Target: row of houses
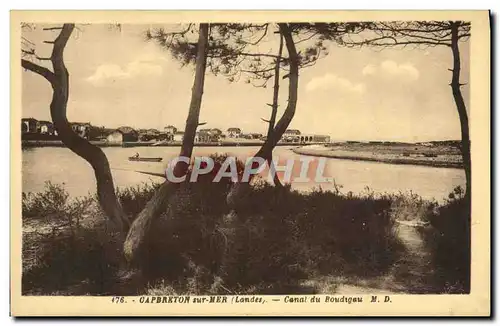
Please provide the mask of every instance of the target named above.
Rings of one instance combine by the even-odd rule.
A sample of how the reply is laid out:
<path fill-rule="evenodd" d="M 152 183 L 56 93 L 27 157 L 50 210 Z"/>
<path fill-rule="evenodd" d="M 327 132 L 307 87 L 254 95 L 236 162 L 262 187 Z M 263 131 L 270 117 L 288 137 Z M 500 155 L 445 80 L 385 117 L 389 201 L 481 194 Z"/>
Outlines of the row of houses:
<path fill-rule="evenodd" d="M 330 143 L 330 136 L 326 135 L 310 134 L 305 134 L 301 133 L 299 129 L 287 129 L 284 133 L 281 142 L 298 143 Z"/>
<path fill-rule="evenodd" d="M 39 120 L 32 118 L 23 118 L 21 121 L 21 131 L 22 135 L 28 135 L 26 134 L 37 135 L 35 134 L 50 136 L 57 136 L 57 130 L 55 130 L 53 123 L 49 121 L 43 120 Z M 78 122 L 70 123 L 72 130 L 82 137 L 88 139 L 90 135 L 91 125 L 89 122 L 83 123 Z"/>
<path fill-rule="evenodd" d="M 136 130 L 128 126 L 124 126 L 114 129 L 93 126 L 88 122 L 70 122 L 72 130 L 84 139 L 106 141 L 110 143 L 136 142 L 139 141 L 175 141 L 179 142 L 183 140 L 184 132 L 178 130 L 175 126 L 171 125 L 164 127 L 163 131 L 156 129 L 140 129 Z M 259 133 L 243 133 L 241 129 L 236 127 L 230 127 L 224 133 L 221 129 L 215 128 L 208 128 L 197 131 L 195 138 L 195 142 L 218 142 L 225 139 L 265 140 L 265 136 Z M 38 120 L 31 118 L 23 118 L 21 122 L 21 130 L 23 135 L 32 135 L 57 136 L 57 133 L 51 121 Z M 298 143 L 330 143 L 330 136 L 311 134 L 302 134 L 298 129 L 287 129 L 283 135 L 281 142 Z"/>
<path fill-rule="evenodd" d="M 225 138 L 256 140 L 265 140 L 265 136 L 259 133 L 251 133 L 243 134 L 240 128 L 228 128 L 226 133 L 223 133 L 220 129 L 214 128 L 216 129 L 201 129 L 196 135 L 195 141 L 203 142 L 218 141 Z M 330 143 L 331 140 L 329 135 L 307 134 L 303 134 L 297 129 L 287 129 L 282 136 L 281 142 L 292 143 Z M 180 141 L 183 137 L 183 132 L 175 132 L 173 141 Z"/>

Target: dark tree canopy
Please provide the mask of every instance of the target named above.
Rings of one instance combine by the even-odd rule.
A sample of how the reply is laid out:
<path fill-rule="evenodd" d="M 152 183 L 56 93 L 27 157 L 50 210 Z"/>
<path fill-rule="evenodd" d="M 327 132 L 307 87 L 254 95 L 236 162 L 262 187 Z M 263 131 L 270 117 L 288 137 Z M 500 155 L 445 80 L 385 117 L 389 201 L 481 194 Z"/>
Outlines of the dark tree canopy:
<path fill-rule="evenodd" d="M 279 29 L 277 24 L 268 23 L 259 24 L 216 23 L 210 25 L 210 31 L 207 66 L 214 75 L 223 75 L 231 82 L 238 81 L 244 76 L 246 82 L 258 87 L 266 87 L 268 82 L 275 74 L 276 59 L 280 61 L 280 67 L 285 73 L 284 78 L 286 78 L 290 64 L 288 56 L 278 56 L 279 38 Z M 355 33 L 361 30 L 361 24 L 355 23 L 290 23 L 289 26 L 297 48 L 299 70 L 313 65 L 321 58 L 329 54 L 324 41 L 334 38 L 340 37 L 345 33 Z M 168 30 L 164 27 L 152 28 L 146 32 L 146 39 L 155 41 L 163 48 L 169 50 L 173 57 L 184 65 L 194 64 L 197 51 L 196 35 L 194 23 L 176 28 L 171 26 Z"/>
<path fill-rule="evenodd" d="M 458 35 L 459 40 L 464 41 L 468 40 L 470 36 L 470 22 L 438 21 L 391 21 L 387 22 L 367 22 L 362 24 L 362 33 L 346 33 L 336 40 L 340 44 L 349 47 L 354 47 L 366 45 L 370 46 L 383 48 L 392 47 L 406 47 L 421 48 L 439 46 L 452 46 L 452 33 L 451 28 L 453 24 L 456 24 L 459 30 Z"/>

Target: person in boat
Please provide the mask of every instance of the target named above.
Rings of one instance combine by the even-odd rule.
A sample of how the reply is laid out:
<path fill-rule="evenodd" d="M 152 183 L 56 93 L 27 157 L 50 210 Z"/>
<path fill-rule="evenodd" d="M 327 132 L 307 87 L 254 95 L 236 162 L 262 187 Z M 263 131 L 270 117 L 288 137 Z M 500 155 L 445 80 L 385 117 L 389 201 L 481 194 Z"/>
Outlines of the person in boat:
<path fill-rule="evenodd" d="M 136 158 L 139 158 L 139 153 L 135 152 L 137 153 L 132 157 Z"/>

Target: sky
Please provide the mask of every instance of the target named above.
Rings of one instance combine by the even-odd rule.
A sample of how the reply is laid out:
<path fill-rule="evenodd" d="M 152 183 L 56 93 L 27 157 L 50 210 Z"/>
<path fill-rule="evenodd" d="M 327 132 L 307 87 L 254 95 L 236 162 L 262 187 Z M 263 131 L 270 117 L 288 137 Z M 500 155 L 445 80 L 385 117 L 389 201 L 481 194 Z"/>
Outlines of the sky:
<path fill-rule="evenodd" d="M 330 135 L 333 140 L 368 140 L 419 141 L 460 139 L 460 124 L 450 87 L 452 60 L 451 49 L 445 46 L 422 49 L 385 49 L 381 51 L 368 48 L 354 49 L 328 44 L 329 55 L 321 59 L 313 66 L 300 71 L 297 110 L 289 128 L 298 129 L 303 133 Z M 67 113 L 69 120 L 75 122 L 89 122 L 94 125 L 112 128 L 124 126 L 161 129 L 171 124 L 183 131 L 189 105 L 194 75 L 193 67 L 180 65 L 169 53 L 152 42 L 145 41 L 144 34 L 149 25 L 122 25 L 121 29 L 107 25 L 84 25 L 75 30 L 65 50 L 65 60 L 70 76 L 70 94 Z M 242 81 L 232 83 L 222 76 L 214 76 L 207 70 L 200 120 L 207 123 L 203 128 L 219 128 L 240 127 L 244 133 L 257 132 L 266 134 L 267 124 L 260 119 L 270 117 L 270 109 L 266 104 L 272 101 L 272 88 L 257 88 Z M 50 121 L 49 107 L 53 90 L 45 79 L 29 71 L 22 71 L 22 116 Z M 50 56 L 50 46 L 41 42 L 54 39 L 59 31 L 43 31 L 39 25 L 36 29 L 22 32 L 24 37 L 35 44 L 38 56 Z M 467 42 L 461 44 L 462 73 L 460 82 L 469 83 L 469 47 Z M 288 84 L 286 79 L 281 83 L 279 115 L 287 103 Z M 462 87 L 466 105 L 469 101 L 469 85 Z"/>

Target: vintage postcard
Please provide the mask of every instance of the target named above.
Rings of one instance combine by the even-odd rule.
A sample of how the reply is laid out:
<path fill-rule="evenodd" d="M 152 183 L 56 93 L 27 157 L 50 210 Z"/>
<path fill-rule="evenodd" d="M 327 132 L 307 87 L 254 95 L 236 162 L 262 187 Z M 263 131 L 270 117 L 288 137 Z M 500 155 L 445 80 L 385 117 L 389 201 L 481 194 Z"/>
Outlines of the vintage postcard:
<path fill-rule="evenodd" d="M 11 16 L 11 142 L 11 314 L 17 316 L 490 316 L 490 20 L 488 11 L 183 11 L 12 11 Z"/>

